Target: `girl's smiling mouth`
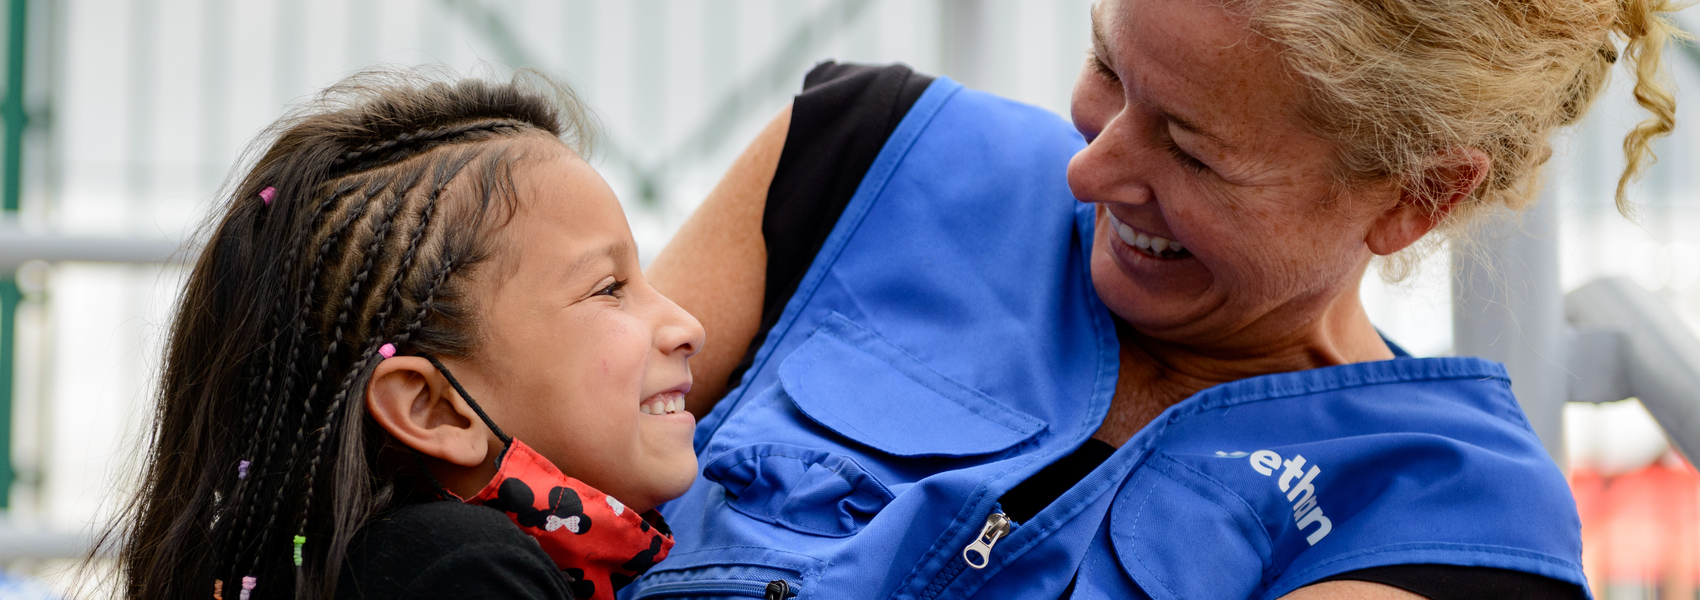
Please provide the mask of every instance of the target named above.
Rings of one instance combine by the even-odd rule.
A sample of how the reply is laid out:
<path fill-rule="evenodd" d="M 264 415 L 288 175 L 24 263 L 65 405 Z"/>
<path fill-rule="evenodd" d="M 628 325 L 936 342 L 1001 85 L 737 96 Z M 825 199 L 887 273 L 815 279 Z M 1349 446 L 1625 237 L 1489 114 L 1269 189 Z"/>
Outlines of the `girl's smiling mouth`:
<path fill-rule="evenodd" d="M 677 413 L 685 411 L 685 391 L 677 388 L 655 394 L 643 400 L 640 404 L 640 412 L 651 415 L 660 415 Z"/>

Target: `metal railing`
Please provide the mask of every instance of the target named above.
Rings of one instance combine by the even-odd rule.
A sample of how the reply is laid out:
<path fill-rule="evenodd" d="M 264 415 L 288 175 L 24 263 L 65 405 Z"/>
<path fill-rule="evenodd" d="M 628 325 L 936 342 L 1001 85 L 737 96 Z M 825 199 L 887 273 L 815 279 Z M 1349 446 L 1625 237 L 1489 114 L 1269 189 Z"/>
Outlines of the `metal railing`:
<path fill-rule="evenodd" d="M 1623 281 L 1604 281 L 1562 296 L 1557 273 L 1557 218 L 1553 202 L 1542 202 L 1521 222 L 1487 233 L 1488 265 L 1462 255 L 1454 264 L 1466 286 L 1453 306 L 1456 353 L 1481 355 L 1507 363 L 1526 413 L 1556 459 L 1563 460 L 1561 413 L 1564 401 L 1605 401 L 1639 394 L 1686 455 L 1700 450 L 1700 424 L 1695 395 L 1693 337 L 1685 328 L 1672 326 L 1667 307 Z M 1 105 L 0 209 L 0 274 L 9 274 L 29 260 L 156 264 L 191 260 L 194 253 L 165 238 L 67 235 L 27 231 L 15 225 L 24 180 L 25 131 L 48 119 L 45 114 L 29 114 L 25 93 L 32 5 L 31 0 L 7 0 L 6 89 Z M 743 77 L 725 95 L 710 102 L 709 117 L 658 158 L 649 159 L 611 139 L 604 147 L 607 166 L 634 178 L 644 202 L 654 202 L 667 174 L 722 149 L 732 141 L 733 127 L 775 97 L 791 94 L 798 78 L 824 40 L 865 18 L 874 0 L 834 0 L 782 35 L 778 50 Z M 969 82 L 986 71 L 985 5 L 977 0 L 941 0 L 945 69 Z M 6 508 L 13 474 L 10 446 L 16 311 L 21 297 L 16 279 L 0 275 L 0 509 Z M 475 0 L 438 0 L 513 67 L 542 65 L 539 52 L 527 47 L 507 17 L 492 4 Z M 0 521 L 0 560 L 74 556 L 87 547 L 87 534 L 13 528 Z M 1700 49 L 1690 45 L 1676 51 L 1680 68 L 1700 69 Z M 231 9 L 216 0 L 207 4 L 209 22 Z M 1649 368 L 1661 352 L 1678 366 Z M 1651 368 L 1666 375 L 1648 376 L 1632 369 Z M 214 103 L 207 111 L 225 110 Z"/>

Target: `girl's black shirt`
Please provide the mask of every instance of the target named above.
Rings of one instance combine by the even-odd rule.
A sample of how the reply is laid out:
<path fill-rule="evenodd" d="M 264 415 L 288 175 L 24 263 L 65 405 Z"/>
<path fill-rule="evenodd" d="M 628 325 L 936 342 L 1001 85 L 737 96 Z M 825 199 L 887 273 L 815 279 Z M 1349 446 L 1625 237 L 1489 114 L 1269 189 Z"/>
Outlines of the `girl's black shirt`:
<path fill-rule="evenodd" d="M 434 600 L 466 600 L 472 598 L 509 598 L 574 600 L 571 583 L 534 539 L 519 529 L 503 512 L 487 507 L 448 501 L 435 501 L 405 506 L 367 524 L 354 537 L 338 581 L 336 597 L 340 600 L 404 598 Z"/>
<path fill-rule="evenodd" d="M 822 62 L 806 75 L 802 92 L 794 98 L 789 129 L 767 198 L 762 227 L 768 256 L 767 281 L 760 329 L 729 381 L 736 386 L 795 291 L 888 137 L 934 79 L 902 65 L 875 66 Z M 1357 580 L 1386 584 L 1436 600 L 1585 598 L 1579 586 L 1537 575 L 1496 568 L 1417 564 L 1373 568 L 1336 575 L 1322 581 Z M 1116 448 L 1091 438 L 1083 446 L 1011 490 L 999 500 L 1006 513 L 1018 522 L 1028 520 L 1110 457 Z"/>

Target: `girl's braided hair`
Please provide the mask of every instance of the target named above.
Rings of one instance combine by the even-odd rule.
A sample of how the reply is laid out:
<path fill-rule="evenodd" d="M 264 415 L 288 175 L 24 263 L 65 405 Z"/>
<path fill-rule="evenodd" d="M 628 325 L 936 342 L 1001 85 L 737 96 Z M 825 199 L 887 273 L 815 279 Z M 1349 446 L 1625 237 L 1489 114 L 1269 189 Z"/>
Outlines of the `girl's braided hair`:
<path fill-rule="evenodd" d="M 408 453 L 367 416 L 362 398 L 381 346 L 387 342 L 406 352 L 465 358 L 479 340 L 470 279 L 499 246 L 496 233 L 517 208 L 511 170 L 534 140 L 552 136 L 583 156 L 592 137 L 587 115 L 571 91 L 534 72 L 522 72 L 506 83 L 475 79 L 448 82 L 415 72 L 371 71 L 344 80 L 269 128 L 256 144 L 260 156 L 232 188 L 186 284 L 167 344 L 156 416 L 139 491 L 101 543 L 118 545 L 125 598 L 211 597 L 216 580 L 231 600 L 239 595 L 244 575 L 257 578 L 253 598 L 327 598 L 333 596 L 350 537 L 370 518 L 424 490 Z M 305 536 L 297 568 L 292 541 Z"/>

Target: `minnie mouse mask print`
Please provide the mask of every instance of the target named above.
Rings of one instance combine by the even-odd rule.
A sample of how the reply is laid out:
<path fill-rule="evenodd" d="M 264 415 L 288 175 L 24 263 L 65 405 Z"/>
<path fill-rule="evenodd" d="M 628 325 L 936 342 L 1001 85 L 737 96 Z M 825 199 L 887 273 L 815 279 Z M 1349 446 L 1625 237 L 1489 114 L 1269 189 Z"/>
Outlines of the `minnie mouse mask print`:
<path fill-rule="evenodd" d="M 614 593 L 666 557 L 675 541 L 660 515 L 654 511 L 642 516 L 597 489 L 560 472 L 554 464 L 522 442 L 503 433 L 437 358 L 425 356 L 444 376 L 480 418 L 506 445 L 496 462 L 498 472 L 485 487 L 470 498 L 462 499 L 438 485 L 443 496 L 503 511 L 524 533 L 534 538 L 562 572 L 574 581 L 568 585 L 577 599 L 614 600 Z"/>

